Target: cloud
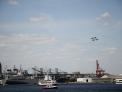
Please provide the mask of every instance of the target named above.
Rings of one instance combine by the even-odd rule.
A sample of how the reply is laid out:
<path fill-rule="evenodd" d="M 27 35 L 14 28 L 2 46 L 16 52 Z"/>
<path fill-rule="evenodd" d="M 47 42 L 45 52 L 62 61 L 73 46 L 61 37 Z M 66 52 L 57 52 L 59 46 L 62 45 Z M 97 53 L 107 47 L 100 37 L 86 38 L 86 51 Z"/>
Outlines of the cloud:
<path fill-rule="evenodd" d="M 116 53 L 116 52 L 118 49 L 119 48 L 110 47 L 112 48 L 108 48 L 104 49 L 104 51 L 105 53 L 110 55 Z"/>
<path fill-rule="evenodd" d="M 49 20 L 47 16 L 45 16 L 41 15 L 41 16 L 30 17 L 29 20 L 31 22 L 41 22 L 48 21 Z"/>
<path fill-rule="evenodd" d="M 85 55 L 86 54 L 88 49 L 87 49 L 83 46 L 80 45 L 82 44 L 72 43 L 67 42 L 69 43 L 64 43 L 61 45 L 59 46 L 61 47 L 53 48 L 49 49 L 48 52 L 51 52 L 52 56 L 53 54 L 55 58 L 60 61 L 61 59 L 65 59 L 65 58 L 69 60 L 69 62 L 71 58 L 73 61 L 73 58 L 75 62 L 75 60 L 78 61 L 76 59 L 81 57 L 81 55 Z"/>
<path fill-rule="evenodd" d="M 14 31 L 21 30 L 45 30 L 45 29 L 48 30 L 53 31 L 57 30 L 55 31 L 70 30 L 82 30 L 80 29 L 84 30 L 88 29 L 94 26 L 95 26 L 95 25 L 92 20 L 80 19 L 73 19 L 69 20 L 69 19 L 64 20 L 56 19 L 52 16 L 49 14 L 44 13 L 40 13 L 37 15 L 30 15 L 25 21 L 19 22 L 9 22 L 2 24 L 4 23 L 0 23 L 0 29 L 2 30 L 6 30 L 8 31 L 13 30 L 11 31 L 16 30 Z"/>
<path fill-rule="evenodd" d="M 112 16 L 109 12 L 105 12 L 101 14 L 101 15 L 96 18 L 96 19 L 98 22 L 99 23 L 100 23 L 106 26 L 111 24 L 112 20 Z"/>
<path fill-rule="evenodd" d="M 16 0 L 8 0 L 8 3 L 11 5 L 18 5 L 20 3 Z"/>
<path fill-rule="evenodd" d="M 44 36 L 36 34 L 13 34 L 9 36 L 5 35 L 0 35 L 0 46 L 8 45 L 12 45 L 11 44 L 13 45 L 18 44 L 47 44 L 55 42 L 56 40 L 54 37 Z"/>

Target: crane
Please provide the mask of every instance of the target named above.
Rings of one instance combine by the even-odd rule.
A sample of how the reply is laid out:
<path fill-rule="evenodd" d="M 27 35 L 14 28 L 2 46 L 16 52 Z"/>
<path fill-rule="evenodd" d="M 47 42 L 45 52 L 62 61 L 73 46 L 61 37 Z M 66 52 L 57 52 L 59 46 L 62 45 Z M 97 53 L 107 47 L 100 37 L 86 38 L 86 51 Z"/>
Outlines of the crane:
<path fill-rule="evenodd" d="M 101 68 L 100 67 L 99 62 L 98 64 L 98 60 L 96 60 L 96 76 L 98 77 L 102 77 L 103 76 L 105 71 Z"/>

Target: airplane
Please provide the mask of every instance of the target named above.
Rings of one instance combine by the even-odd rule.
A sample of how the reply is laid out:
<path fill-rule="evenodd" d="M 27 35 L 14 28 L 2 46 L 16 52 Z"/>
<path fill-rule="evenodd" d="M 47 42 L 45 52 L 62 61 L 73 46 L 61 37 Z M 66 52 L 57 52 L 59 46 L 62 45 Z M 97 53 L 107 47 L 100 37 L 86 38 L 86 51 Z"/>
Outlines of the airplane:
<path fill-rule="evenodd" d="M 95 41 L 100 40 L 96 37 L 92 37 L 91 40 L 93 41 Z"/>

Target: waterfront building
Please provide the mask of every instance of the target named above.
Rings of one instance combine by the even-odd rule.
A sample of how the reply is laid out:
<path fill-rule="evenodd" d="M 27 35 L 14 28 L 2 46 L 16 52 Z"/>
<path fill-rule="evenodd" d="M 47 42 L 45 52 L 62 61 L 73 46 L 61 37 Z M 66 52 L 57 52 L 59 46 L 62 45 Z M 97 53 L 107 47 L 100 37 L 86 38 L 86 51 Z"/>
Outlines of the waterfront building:
<path fill-rule="evenodd" d="M 77 82 L 82 83 L 92 83 L 92 78 L 77 78 Z"/>

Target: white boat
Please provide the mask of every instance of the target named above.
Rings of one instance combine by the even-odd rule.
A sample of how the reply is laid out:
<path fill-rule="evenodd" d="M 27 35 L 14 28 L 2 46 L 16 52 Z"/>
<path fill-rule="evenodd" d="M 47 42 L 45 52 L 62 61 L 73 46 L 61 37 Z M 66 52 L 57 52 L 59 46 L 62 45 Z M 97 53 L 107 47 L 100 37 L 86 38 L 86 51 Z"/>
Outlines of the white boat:
<path fill-rule="evenodd" d="M 6 83 L 6 79 L 0 79 L 0 85 L 3 85 L 3 87 Z"/>
<path fill-rule="evenodd" d="M 48 84 L 45 86 L 43 86 L 43 89 L 57 89 L 58 87 L 49 83 L 50 84 Z"/>
<path fill-rule="evenodd" d="M 38 85 L 45 86 L 48 84 L 56 85 L 57 84 L 56 80 L 53 80 L 51 76 L 47 75 L 44 76 L 46 77 L 42 80 L 39 80 L 38 83 Z"/>
<path fill-rule="evenodd" d="M 117 78 L 119 79 L 115 79 L 115 84 L 122 84 L 122 78 Z"/>
<path fill-rule="evenodd" d="M 3 80 L 1 78 L 0 80 L 0 85 L 4 84 L 3 83 Z"/>

